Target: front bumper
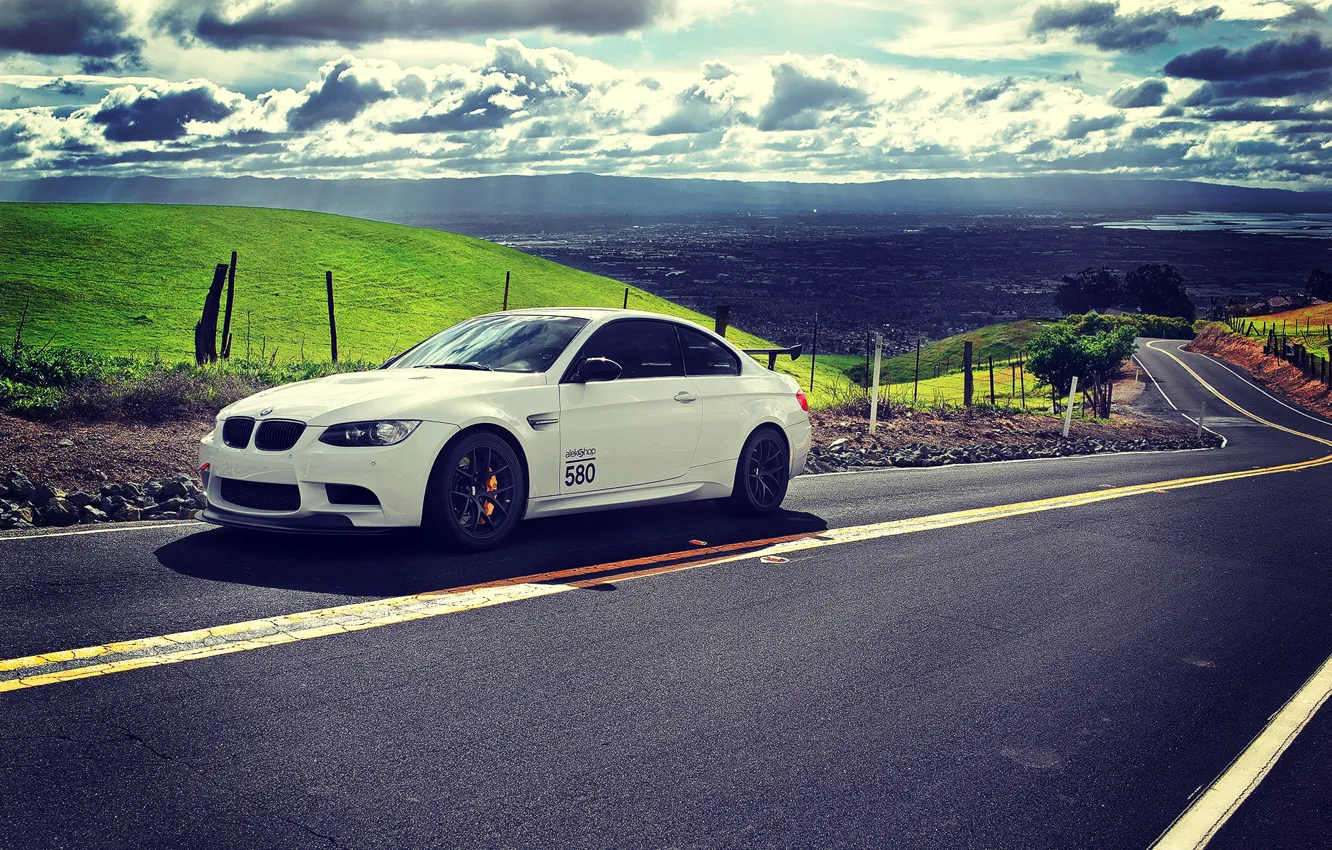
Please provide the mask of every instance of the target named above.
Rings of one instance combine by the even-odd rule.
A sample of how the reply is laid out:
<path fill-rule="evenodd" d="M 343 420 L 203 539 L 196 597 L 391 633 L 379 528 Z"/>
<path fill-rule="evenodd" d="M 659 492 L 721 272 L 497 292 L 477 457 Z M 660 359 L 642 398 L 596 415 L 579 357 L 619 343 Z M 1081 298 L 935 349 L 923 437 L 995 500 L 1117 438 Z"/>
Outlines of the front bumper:
<path fill-rule="evenodd" d="M 309 425 L 290 451 L 259 451 L 252 442 L 245 450 L 224 446 L 219 434 L 211 434 L 200 443 L 199 461 L 209 467 L 202 475 L 210 506 L 200 518 L 215 524 L 271 530 L 324 532 L 373 531 L 419 526 L 430 473 L 443 445 L 459 430 L 454 425 L 424 421 L 411 436 L 398 445 L 379 448 L 330 446 L 317 441 L 324 428 Z M 228 501 L 223 495 L 222 479 L 294 487 L 299 493 L 299 506 L 293 510 L 262 510 Z M 326 485 L 351 485 L 368 489 L 379 499 L 379 505 L 333 504 Z"/>

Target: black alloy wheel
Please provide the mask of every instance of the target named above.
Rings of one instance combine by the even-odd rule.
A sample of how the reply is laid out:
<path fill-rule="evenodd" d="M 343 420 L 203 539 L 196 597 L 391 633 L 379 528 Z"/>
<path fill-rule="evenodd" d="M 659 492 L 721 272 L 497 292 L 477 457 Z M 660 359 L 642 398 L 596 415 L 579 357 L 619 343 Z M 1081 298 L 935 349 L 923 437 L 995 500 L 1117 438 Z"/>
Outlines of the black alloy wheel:
<path fill-rule="evenodd" d="M 476 551 L 493 548 L 512 534 L 522 517 L 526 502 L 526 483 L 520 461 L 511 447 L 502 437 L 489 432 L 478 432 L 464 437 L 449 447 L 436 465 L 431 482 L 423 525 L 426 531 L 452 547 Z"/>
<path fill-rule="evenodd" d="M 775 428 L 767 427 L 758 430 L 750 436 L 742 450 L 737 466 L 732 502 L 743 513 L 754 515 L 767 515 L 779 509 L 785 496 L 789 480 L 789 455 L 785 439 Z"/>

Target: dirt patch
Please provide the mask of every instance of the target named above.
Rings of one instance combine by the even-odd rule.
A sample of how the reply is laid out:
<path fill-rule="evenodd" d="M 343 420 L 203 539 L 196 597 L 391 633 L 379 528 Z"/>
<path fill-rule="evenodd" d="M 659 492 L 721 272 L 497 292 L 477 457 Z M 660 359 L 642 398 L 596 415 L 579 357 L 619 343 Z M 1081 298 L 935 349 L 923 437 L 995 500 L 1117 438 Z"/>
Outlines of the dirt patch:
<path fill-rule="evenodd" d="M 171 421 L 150 425 L 125 422 L 95 423 L 64 421 L 36 422 L 0 413 L 0 473 L 13 469 L 21 471 L 33 481 L 69 490 L 85 489 L 94 492 L 105 481 L 142 481 L 196 470 L 199 440 L 212 429 L 212 420 Z"/>
<path fill-rule="evenodd" d="M 1276 357 L 1264 353 L 1261 341 L 1234 334 L 1219 326 L 1208 326 L 1191 342 L 1185 346 L 1185 350 L 1212 355 L 1246 369 L 1257 382 L 1284 398 L 1326 415 L 1332 415 L 1332 397 L 1327 386 L 1321 382 L 1307 379 L 1299 368 Z"/>

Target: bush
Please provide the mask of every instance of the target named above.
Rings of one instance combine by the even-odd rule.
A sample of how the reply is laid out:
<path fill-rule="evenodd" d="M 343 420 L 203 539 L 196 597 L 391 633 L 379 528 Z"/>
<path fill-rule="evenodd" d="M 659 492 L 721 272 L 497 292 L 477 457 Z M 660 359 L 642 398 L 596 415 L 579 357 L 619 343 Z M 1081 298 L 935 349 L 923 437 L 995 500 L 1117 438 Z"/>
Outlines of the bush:
<path fill-rule="evenodd" d="M 104 355 L 72 348 L 37 349 L 0 347 L 0 410 L 29 415 L 64 416 L 93 420 L 127 419 L 149 421 L 210 416 L 230 403 L 276 385 L 326 376 L 331 374 L 376 368 L 379 364 L 367 361 L 333 363 L 312 361 L 277 363 L 255 360 L 222 361 L 202 367 L 189 362 L 171 364 Z"/>

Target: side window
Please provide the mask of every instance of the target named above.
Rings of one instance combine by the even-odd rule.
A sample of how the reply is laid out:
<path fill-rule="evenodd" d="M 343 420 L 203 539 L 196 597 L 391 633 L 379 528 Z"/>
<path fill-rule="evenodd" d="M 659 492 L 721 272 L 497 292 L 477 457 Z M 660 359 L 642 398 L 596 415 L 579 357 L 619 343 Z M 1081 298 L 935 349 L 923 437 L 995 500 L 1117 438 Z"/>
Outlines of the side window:
<path fill-rule="evenodd" d="M 735 355 L 719 343 L 702 333 L 680 326 L 676 326 L 684 354 L 685 374 L 689 376 L 728 375 L 740 375 L 740 365 Z"/>
<path fill-rule="evenodd" d="M 684 374 L 680 349 L 673 325 L 649 320 L 628 320 L 613 323 L 597 331 L 581 350 L 577 359 L 603 357 L 614 361 L 622 367 L 620 379 L 664 377 L 680 376 Z"/>

